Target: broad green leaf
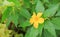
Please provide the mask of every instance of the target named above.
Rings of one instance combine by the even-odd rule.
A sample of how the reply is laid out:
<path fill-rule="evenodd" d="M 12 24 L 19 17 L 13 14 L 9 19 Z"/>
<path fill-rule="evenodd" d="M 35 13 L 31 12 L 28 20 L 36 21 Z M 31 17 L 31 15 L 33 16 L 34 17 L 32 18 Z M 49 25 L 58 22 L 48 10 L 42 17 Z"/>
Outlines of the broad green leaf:
<path fill-rule="evenodd" d="M 19 26 L 25 27 L 30 26 L 29 20 L 25 21 Z"/>
<path fill-rule="evenodd" d="M 20 24 L 22 24 L 26 19 L 26 18 L 19 14 L 19 18 L 18 19 Z"/>
<path fill-rule="evenodd" d="M 17 28 L 18 20 L 18 16 L 16 14 L 12 16 L 12 20 Z"/>
<path fill-rule="evenodd" d="M 13 7 L 7 7 L 4 11 L 2 17 L 2 22 L 7 19 L 7 16 L 8 18 L 10 11 L 11 13 L 12 8 Z"/>
<path fill-rule="evenodd" d="M 60 11 L 58 11 L 56 15 L 56 16 L 60 16 Z"/>
<path fill-rule="evenodd" d="M 50 32 L 50 34 L 54 36 L 55 37 L 56 37 L 55 27 L 53 23 L 52 23 L 48 20 L 46 21 L 45 22 L 44 29 L 47 29 L 48 32 Z"/>
<path fill-rule="evenodd" d="M 58 36 L 60 35 L 60 30 L 56 30 L 57 37 Z"/>
<path fill-rule="evenodd" d="M 44 17 L 49 17 L 54 15 L 58 9 L 59 5 L 58 3 L 57 5 L 55 5 L 47 9 L 44 13 Z"/>
<path fill-rule="evenodd" d="M 47 9 L 55 6 L 56 4 L 47 3 L 46 5 L 45 3 L 45 8 Z"/>
<path fill-rule="evenodd" d="M 54 36 L 50 34 L 47 30 L 44 29 L 44 31 L 42 35 L 42 37 L 54 37 Z"/>
<path fill-rule="evenodd" d="M 13 36 L 16 37 L 23 37 L 23 34 L 17 34 L 17 33 Z"/>
<path fill-rule="evenodd" d="M 14 10 L 16 9 L 12 10 L 8 17 L 7 24 L 7 26 L 9 26 L 10 22 L 13 22 L 17 28 L 18 22 L 18 15 L 16 10 Z"/>
<path fill-rule="evenodd" d="M 7 1 L 14 2 L 15 6 L 19 7 L 20 5 L 20 4 L 19 0 L 9 0 Z"/>
<path fill-rule="evenodd" d="M 38 31 L 40 35 L 40 37 L 41 37 L 44 25 L 45 24 L 39 24 Z"/>
<path fill-rule="evenodd" d="M 59 3 L 60 1 L 60 0 L 50 0 L 50 3 L 55 4 Z"/>
<path fill-rule="evenodd" d="M 44 8 L 43 3 L 39 0 L 37 0 L 36 9 L 35 7 L 36 12 L 44 12 Z"/>
<path fill-rule="evenodd" d="M 41 23 L 37 29 L 33 27 L 29 30 L 27 32 L 25 37 L 37 37 L 39 33 L 40 35 L 40 37 L 41 37 L 43 28 L 45 26 L 42 24 Z"/>
<path fill-rule="evenodd" d="M 38 34 L 38 30 L 32 27 L 27 31 L 27 32 L 25 36 L 26 37 L 36 37 Z"/>
<path fill-rule="evenodd" d="M 20 14 L 26 18 L 29 19 L 31 16 L 28 10 L 24 8 L 21 8 L 20 10 Z"/>
<path fill-rule="evenodd" d="M 35 9 L 36 7 L 35 6 L 37 5 L 35 5 L 37 2 L 37 0 L 31 0 L 32 2 L 31 13 L 32 13 L 37 10 Z"/>
<path fill-rule="evenodd" d="M 35 10 L 35 6 L 34 4 L 31 8 L 31 12 L 32 14 Z"/>
<path fill-rule="evenodd" d="M 9 26 L 11 21 L 12 21 L 12 16 L 10 14 L 7 20 L 6 26 L 8 27 Z"/>
<path fill-rule="evenodd" d="M 54 18 L 51 20 L 55 27 L 55 29 L 60 30 L 60 17 L 55 17 L 57 18 Z"/>
<path fill-rule="evenodd" d="M 14 7 L 13 9 L 12 16 L 12 20 L 16 27 L 17 27 L 18 21 L 18 12 Z"/>
<path fill-rule="evenodd" d="M 25 27 L 27 26 L 24 26 L 25 24 L 24 25 L 22 24 L 26 22 L 26 24 L 28 20 L 26 20 L 26 18 L 19 13 L 18 17 L 19 15 L 18 22 L 19 23 L 18 27 Z M 29 22 L 28 21 L 28 23 L 29 23 Z"/>
<path fill-rule="evenodd" d="M 37 2 L 37 0 L 31 0 L 32 5 L 36 4 Z"/>
<path fill-rule="evenodd" d="M 24 1 L 24 5 L 26 8 L 30 8 L 30 1 L 28 0 L 22 0 Z"/>
<path fill-rule="evenodd" d="M 10 15 L 9 16 L 6 24 L 8 28 L 9 25 L 11 21 L 12 22 L 13 22 L 17 28 L 18 20 L 18 16 L 13 14 L 12 14 Z"/>
<path fill-rule="evenodd" d="M 49 0 L 43 0 L 44 3 L 49 3 Z"/>
<path fill-rule="evenodd" d="M 60 6 L 59 4 L 59 8 L 57 12 L 56 16 L 60 16 Z"/>

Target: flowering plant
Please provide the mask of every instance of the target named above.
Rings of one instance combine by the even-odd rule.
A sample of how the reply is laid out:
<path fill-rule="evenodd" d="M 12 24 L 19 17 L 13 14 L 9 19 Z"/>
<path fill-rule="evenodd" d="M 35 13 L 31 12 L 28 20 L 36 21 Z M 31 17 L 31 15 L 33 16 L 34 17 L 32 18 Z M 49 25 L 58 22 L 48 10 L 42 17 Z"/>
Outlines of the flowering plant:
<path fill-rule="evenodd" d="M 60 0 L 0 0 L 0 24 L 1 22 L 0 27 L 1 25 L 0 30 L 0 37 L 3 37 L 1 36 L 6 37 L 10 37 L 8 36 L 13 37 L 59 37 L 60 33 L 59 35 L 60 31 Z M 9 34 L 10 29 L 11 31 Z M 7 34 L 4 33 L 8 32 L 7 33 Z M 6 30 L 6 31 L 5 32 L 5 30 Z M 3 34 L 5 35 L 2 35 Z"/>

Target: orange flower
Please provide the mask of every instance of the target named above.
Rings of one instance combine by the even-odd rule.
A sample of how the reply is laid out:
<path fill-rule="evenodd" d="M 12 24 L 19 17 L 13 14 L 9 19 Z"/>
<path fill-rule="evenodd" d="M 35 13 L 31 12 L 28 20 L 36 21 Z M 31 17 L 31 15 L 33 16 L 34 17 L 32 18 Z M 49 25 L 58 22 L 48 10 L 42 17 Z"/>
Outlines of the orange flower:
<path fill-rule="evenodd" d="M 34 11 L 33 14 L 31 18 L 30 19 L 30 23 L 33 24 L 34 27 L 37 28 L 38 28 L 38 24 L 40 23 L 40 24 L 44 23 L 44 18 L 40 17 L 42 16 L 42 13 L 39 12 L 36 16 L 36 13 Z"/>

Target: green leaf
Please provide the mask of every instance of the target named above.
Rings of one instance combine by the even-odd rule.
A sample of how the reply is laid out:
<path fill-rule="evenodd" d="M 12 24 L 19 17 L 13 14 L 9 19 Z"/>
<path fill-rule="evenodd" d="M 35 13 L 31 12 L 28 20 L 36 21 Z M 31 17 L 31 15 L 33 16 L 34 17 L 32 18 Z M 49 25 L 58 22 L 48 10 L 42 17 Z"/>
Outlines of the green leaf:
<path fill-rule="evenodd" d="M 59 3 L 60 1 L 60 0 L 50 0 L 50 3 L 55 4 Z"/>
<path fill-rule="evenodd" d="M 55 17 L 57 18 L 54 18 L 51 20 L 54 25 L 55 25 L 55 29 L 60 30 L 60 17 Z"/>
<path fill-rule="evenodd" d="M 27 31 L 27 32 L 25 36 L 26 37 L 36 37 L 38 34 L 38 30 L 32 27 Z"/>
<path fill-rule="evenodd" d="M 26 8 L 30 8 L 30 1 L 28 0 L 22 0 L 24 1 L 24 5 Z"/>
<path fill-rule="evenodd" d="M 56 30 L 56 33 L 59 37 L 60 35 L 60 30 Z"/>
<path fill-rule="evenodd" d="M 55 37 L 49 33 L 51 32 L 48 32 L 48 31 L 44 29 L 44 31 L 42 35 L 42 37 Z"/>
<path fill-rule="evenodd" d="M 15 9 L 14 7 L 8 17 L 7 26 L 9 26 L 9 23 L 12 22 L 14 23 L 17 28 L 18 22 L 18 13 Z"/>
<path fill-rule="evenodd" d="M 49 0 L 43 0 L 44 3 L 49 3 Z"/>
<path fill-rule="evenodd" d="M 31 1 L 32 5 L 35 5 L 37 2 L 37 0 L 31 0 L 32 2 Z"/>
<path fill-rule="evenodd" d="M 17 27 L 18 21 L 18 16 L 16 14 L 12 16 L 12 19 L 16 27 Z"/>
<path fill-rule="evenodd" d="M 60 11 L 58 11 L 56 15 L 56 16 L 60 16 Z"/>
<path fill-rule="evenodd" d="M 58 3 L 57 5 L 55 5 L 49 8 L 45 11 L 43 15 L 45 16 L 43 17 L 49 17 L 54 15 L 58 9 L 59 5 Z"/>
<path fill-rule="evenodd" d="M 13 22 L 17 28 L 18 21 L 18 17 L 16 13 L 15 16 L 13 13 L 9 15 L 6 25 L 9 26 L 10 22 Z"/>
<path fill-rule="evenodd" d="M 25 17 L 25 18 L 30 19 L 31 16 L 27 9 L 23 8 L 20 9 L 20 14 Z"/>
<path fill-rule="evenodd" d="M 41 37 L 44 25 L 45 24 L 39 24 L 38 31 L 40 35 L 40 37 Z"/>
<path fill-rule="evenodd" d="M 28 30 L 25 36 L 26 37 L 37 37 L 39 33 L 40 35 L 40 37 L 41 37 L 43 28 L 45 26 L 42 24 L 41 23 L 37 29 L 33 27 L 31 28 L 29 29 L 31 30 Z"/>
<path fill-rule="evenodd" d="M 17 27 L 18 23 L 18 19 L 19 15 L 18 17 L 18 12 L 14 7 L 13 9 L 12 16 L 12 20 L 16 27 Z"/>
<path fill-rule="evenodd" d="M 56 16 L 60 16 L 60 6 L 59 4 L 59 8 L 57 12 Z"/>
<path fill-rule="evenodd" d="M 30 26 L 29 20 L 25 21 L 19 26 L 25 27 Z"/>
<path fill-rule="evenodd" d="M 12 7 L 7 7 L 4 11 L 2 17 L 2 22 L 8 18 L 10 11 L 11 13 Z"/>
<path fill-rule="evenodd" d="M 10 14 L 7 20 L 6 26 L 8 27 L 9 26 L 11 21 L 12 21 L 12 16 Z"/>
<path fill-rule="evenodd" d="M 46 21 L 45 22 L 44 29 L 47 29 L 48 32 L 50 32 L 50 34 L 54 36 L 55 37 L 56 37 L 56 34 L 54 24 L 53 24 L 48 20 Z"/>
<path fill-rule="evenodd" d="M 31 12 L 32 14 L 35 10 L 35 6 L 34 4 L 31 8 Z"/>
<path fill-rule="evenodd" d="M 19 34 L 15 33 L 14 37 L 23 37 L 23 34 Z"/>
<path fill-rule="evenodd" d="M 44 7 L 41 1 L 39 0 L 37 0 L 36 9 L 35 7 L 36 12 L 44 12 Z"/>
<path fill-rule="evenodd" d="M 26 18 L 19 14 L 19 18 L 18 19 L 20 24 L 22 24 L 26 19 Z M 20 25 L 19 26 L 20 28 Z"/>
<path fill-rule="evenodd" d="M 7 1 L 14 2 L 15 6 L 19 7 L 20 5 L 20 4 L 19 0 L 9 0 Z"/>

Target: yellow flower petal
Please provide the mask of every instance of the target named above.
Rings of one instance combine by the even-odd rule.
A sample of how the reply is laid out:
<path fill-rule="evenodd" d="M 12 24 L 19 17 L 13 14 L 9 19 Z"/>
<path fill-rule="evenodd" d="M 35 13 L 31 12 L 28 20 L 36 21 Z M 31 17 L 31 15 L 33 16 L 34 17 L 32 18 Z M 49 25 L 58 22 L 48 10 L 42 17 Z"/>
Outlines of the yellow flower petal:
<path fill-rule="evenodd" d="M 42 16 L 42 12 L 39 12 L 37 15 L 37 17 L 41 17 Z"/>
<path fill-rule="evenodd" d="M 36 13 L 34 11 L 32 17 L 33 19 L 36 15 Z"/>
<path fill-rule="evenodd" d="M 38 28 L 38 22 L 35 22 L 33 26 L 35 27 L 33 28 Z"/>
<path fill-rule="evenodd" d="M 44 23 L 44 18 L 40 18 L 39 21 L 40 24 Z"/>
<path fill-rule="evenodd" d="M 33 18 L 31 18 L 30 21 L 31 24 L 33 24 Z"/>

